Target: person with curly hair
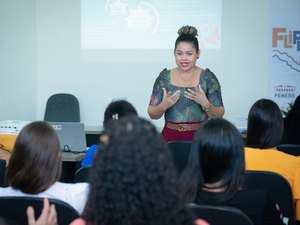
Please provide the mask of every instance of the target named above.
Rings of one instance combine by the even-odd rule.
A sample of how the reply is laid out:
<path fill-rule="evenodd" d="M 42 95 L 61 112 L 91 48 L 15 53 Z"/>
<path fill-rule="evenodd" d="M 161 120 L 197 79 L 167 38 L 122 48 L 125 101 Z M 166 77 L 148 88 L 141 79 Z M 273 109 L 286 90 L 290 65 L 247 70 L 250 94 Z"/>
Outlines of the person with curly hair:
<path fill-rule="evenodd" d="M 198 32 L 196 28 L 192 26 L 182 26 L 178 32 L 179 35 L 175 43 L 174 55 L 177 67 L 170 70 L 163 69 L 155 81 L 148 108 L 148 113 L 151 119 L 160 119 L 164 114 L 165 124 L 162 131 L 162 135 L 166 141 L 177 141 L 182 140 L 187 141 L 191 141 L 196 131 L 204 121 L 210 118 L 216 118 L 223 117 L 224 111 L 223 103 L 221 93 L 221 86 L 215 74 L 208 69 L 204 69 L 197 66 L 196 63 L 200 55 L 199 43 L 197 38 Z"/>
<path fill-rule="evenodd" d="M 157 132 L 154 126 L 147 120 L 131 116 L 126 116 L 117 121 L 111 121 L 104 132 L 109 136 L 109 141 L 102 151 L 97 152 L 95 157 L 90 176 L 90 192 L 86 206 L 81 218 L 73 221 L 72 225 L 81 225 L 85 224 L 94 225 L 143 225 L 147 224 L 151 225 L 194 225 L 194 219 L 192 215 L 185 206 L 181 197 L 177 174 L 171 158 L 171 154 L 166 143 Z M 197 225 L 208 225 L 205 221 L 199 219 L 195 221 Z"/>

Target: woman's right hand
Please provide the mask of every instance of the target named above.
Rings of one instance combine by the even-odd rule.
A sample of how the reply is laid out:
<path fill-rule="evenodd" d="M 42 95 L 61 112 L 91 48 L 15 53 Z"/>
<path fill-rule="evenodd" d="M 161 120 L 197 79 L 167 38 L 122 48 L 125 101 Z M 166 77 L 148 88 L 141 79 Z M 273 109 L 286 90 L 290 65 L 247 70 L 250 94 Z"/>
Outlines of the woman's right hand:
<path fill-rule="evenodd" d="M 163 89 L 163 96 L 162 100 L 159 105 L 153 106 L 150 105 L 148 108 L 148 113 L 151 119 L 159 119 L 164 114 L 166 110 L 173 106 L 178 100 L 180 97 L 180 92 L 178 89 L 175 93 L 167 92 L 165 88 L 161 88 Z"/>
<path fill-rule="evenodd" d="M 180 90 L 175 91 L 174 93 L 168 92 L 167 92 L 165 88 L 161 88 L 163 89 L 163 98 L 161 104 L 162 107 L 166 110 L 170 108 L 179 100 L 180 96 Z"/>

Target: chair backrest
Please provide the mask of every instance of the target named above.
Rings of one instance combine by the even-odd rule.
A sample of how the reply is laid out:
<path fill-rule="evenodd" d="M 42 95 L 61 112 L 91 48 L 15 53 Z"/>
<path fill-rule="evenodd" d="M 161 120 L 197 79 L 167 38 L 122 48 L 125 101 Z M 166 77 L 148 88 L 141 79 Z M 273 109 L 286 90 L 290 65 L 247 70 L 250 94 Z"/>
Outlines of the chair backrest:
<path fill-rule="evenodd" d="M 47 101 L 46 106 L 44 118 L 45 121 L 54 122 L 80 122 L 80 111 L 79 102 L 77 98 L 74 95 L 66 93 L 58 93 L 58 94 L 51 95 Z"/>
<path fill-rule="evenodd" d="M 283 144 L 278 146 L 277 145 L 277 150 L 278 150 L 285 153 L 296 156 L 300 156 L 300 145 L 296 144 Z"/>
<path fill-rule="evenodd" d="M 187 165 L 191 147 L 192 142 L 190 141 L 176 141 L 172 142 L 168 142 L 169 150 L 170 148 L 174 161 L 175 167 L 176 167 L 179 174 L 183 171 L 186 166 Z"/>
<path fill-rule="evenodd" d="M 17 222 L 18 224 L 27 225 L 27 219 L 26 210 L 28 206 L 32 206 L 34 209 L 36 217 L 40 215 L 43 207 L 43 198 L 31 197 L 18 197 L 15 196 L 11 197 L 0 197 L 0 217 Z M 50 204 L 54 204 L 56 209 L 57 215 L 57 224 L 69 224 L 75 219 L 79 217 L 79 213 L 71 206 L 67 203 L 60 200 L 54 199 L 49 199 Z"/>
<path fill-rule="evenodd" d="M 90 169 L 91 171 L 91 166 L 86 166 L 88 167 L 82 167 L 80 168 L 76 171 L 73 179 L 74 183 L 87 182 L 88 182 L 89 175 Z"/>
<path fill-rule="evenodd" d="M 246 171 L 245 174 L 244 188 L 249 189 L 255 189 L 264 190 L 268 193 L 279 206 L 284 218 L 284 223 L 291 225 L 296 225 L 295 217 L 295 213 L 293 201 L 293 196 L 291 188 L 288 182 L 284 177 L 279 174 L 273 172 L 265 171 Z"/>
<path fill-rule="evenodd" d="M 201 218 L 207 221 L 209 224 L 214 225 L 253 225 L 253 223 L 249 217 L 243 212 L 240 210 L 236 208 L 225 206 L 214 206 L 202 204 L 198 204 L 190 203 L 192 204 L 187 204 L 187 207 L 192 210 L 192 211 L 196 217 L 197 218 Z"/>

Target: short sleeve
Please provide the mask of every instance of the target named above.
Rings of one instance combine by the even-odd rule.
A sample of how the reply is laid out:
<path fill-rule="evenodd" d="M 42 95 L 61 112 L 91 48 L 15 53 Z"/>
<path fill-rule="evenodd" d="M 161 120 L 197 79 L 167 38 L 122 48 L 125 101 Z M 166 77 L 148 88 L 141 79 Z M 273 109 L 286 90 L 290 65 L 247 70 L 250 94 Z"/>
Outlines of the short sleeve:
<path fill-rule="evenodd" d="M 206 69 L 206 70 L 202 75 L 200 79 L 200 83 L 201 87 L 206 94 L 209 101 L 215 106 L 223 106 L 223 104 L 221 92 L 221 86 L 215 74 L 208 69 Z"/>
<path fill-rule="evenodd" d="M 297 167 L 294 178 L 293 189 L 292 187 L 293 191 L 293 195 L 295 200 L 296 210 L 296 219 L 299 220 L 300 220 L 300 168 L 298 165 L 298 169 Z M 300 161 L 300 157 L 296 157 L 299 159 Z"/>
<path fill-rule="evenodd" d="M 81 166 L 84 167 L 88 166 L 93 164 L 93 160 L 95 152 L 98 148 L 99 146 L 100 145 L 96 144 L 91 146 L 90 147 L 87 151 L 85 157 L 81 163 Z"/>
<path fill-rule="evenodd" d="M 166 86 L 166 82 L 167 70 L 165 67 L 165 69 L 161 71 L 159 75 L 156 79 L 153 88 L 152 93 L 149 104 L 150 106 L 154 106 L 159 105 L 162 100 L 163 95 L 163 91 L 162 88 Z"/>

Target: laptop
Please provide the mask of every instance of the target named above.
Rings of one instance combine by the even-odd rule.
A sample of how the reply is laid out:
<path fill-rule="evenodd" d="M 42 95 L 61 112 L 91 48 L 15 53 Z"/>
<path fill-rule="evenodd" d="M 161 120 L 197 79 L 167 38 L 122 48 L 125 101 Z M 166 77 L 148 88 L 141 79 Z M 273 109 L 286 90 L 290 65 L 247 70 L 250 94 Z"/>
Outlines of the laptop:
<path fill-rule="evenodd" d="M 85 128 L 83 123 L 77 122 L 47 122 L 51 125 L 52 125 L 56 132 L 58 136 L 60 142 L 60 146 L 62 151 L 67 152 L 79 153 L 86 152 L 87 147 L 86 144 Z"/>

